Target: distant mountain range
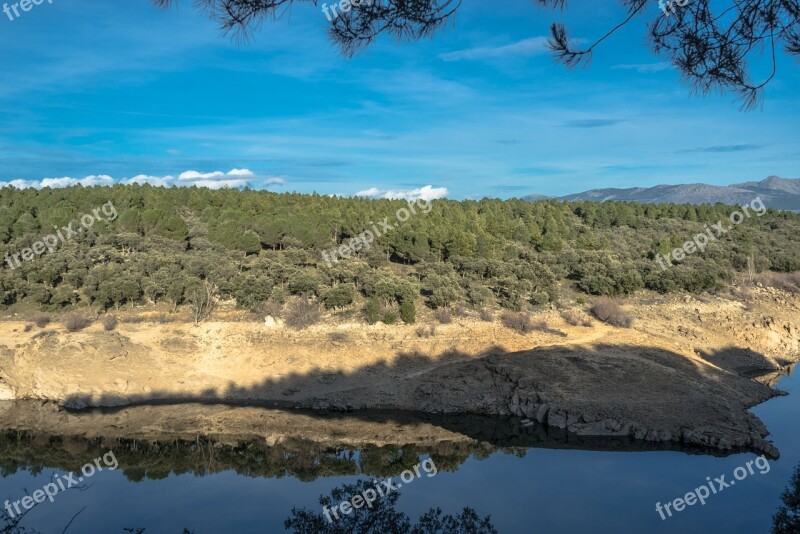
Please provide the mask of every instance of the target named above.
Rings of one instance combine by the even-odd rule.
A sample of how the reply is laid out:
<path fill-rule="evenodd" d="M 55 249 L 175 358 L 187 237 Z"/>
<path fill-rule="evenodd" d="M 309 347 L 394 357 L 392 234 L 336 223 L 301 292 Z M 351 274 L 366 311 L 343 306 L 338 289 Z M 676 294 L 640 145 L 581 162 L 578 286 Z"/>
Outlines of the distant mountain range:
<path fill-rule="evenodd" d="M 749 203 L 756 197 L 760 197 L 767 207 L 783 210 L 800 211 L 800 179 L 784 179 L 774 175 L 759 182 L 748 182 L 726 186 L 718 186 L 703 184 L 659 185 L 654 187 L 619 189 L 613 188 L 597 189 L 561 197 L 551 197 L 535 194 L 523 197 L 522 200 L 533 201 L 554 198 L 572 201 L 580 200 L 597 201 L 615 200 L 620 201 L 632 201 L 646 203 L 665 203 L 688 204 L 715 203 L 720 202 L 731 205 L 738 205 Z"/>

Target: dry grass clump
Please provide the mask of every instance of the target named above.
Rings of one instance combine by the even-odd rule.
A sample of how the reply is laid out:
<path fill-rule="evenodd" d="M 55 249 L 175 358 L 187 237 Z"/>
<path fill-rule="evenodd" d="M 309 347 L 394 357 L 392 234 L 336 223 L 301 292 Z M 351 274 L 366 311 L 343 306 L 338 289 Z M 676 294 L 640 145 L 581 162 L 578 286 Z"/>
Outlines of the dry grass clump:
<path fill-rule="evenodd" d="M 448 324 L 452 323 L 453 319 L 452 313 L 449 309 L 445 308 L 440 308 L 435 311 L 435 316 L 438 321 L 442 324 Z"/>
<path fill-rule="evenodd" d="M 51 317 L 44 313 L 37 313 L 32 317 L 32 321 L 37 327 L 42 328 L 46 327 L 51 321 Z"/>
<path fill-rule="evenodd" d="M 421 338 L 425 338 L 434 337 L 436 334 L 436 325 L 430 325 L 428 326 L 420 326 L 416 331 L 416 335 Z"/>
<path fill-rule="evenodd" d="M 113 315 L 105 315 L 100 318 L 100 321 L 103 326 L 105 331 L 113 331 L 116 327 L 118 323 L 117 317 Z"/>
<path fill-rule="evenodd" d="M 609 298 L 600 298 L 595 302 L 590 311 L 597 319 L 613 326 L 628 328 L 632 326 L 633 322 L 632 316 L 625 311 L 617 302 Z"/>
<path fill-rule="evenodd" d="M 289 303 L 286 308 L 285 315 L 285 324 L 291 328 L 298 330 L 304 329 L 318 323 L 321 318 L 321 314 L 318 303 L 307 297 L 298 297 Z"/>
<path fill-rule="evenodd" d="M 83 313 L 76 311 L 65 314 L 62 318 L 62 322 L 68 332 L 77 332 L 87 327 L 92 323 L 92 319 Z"/>

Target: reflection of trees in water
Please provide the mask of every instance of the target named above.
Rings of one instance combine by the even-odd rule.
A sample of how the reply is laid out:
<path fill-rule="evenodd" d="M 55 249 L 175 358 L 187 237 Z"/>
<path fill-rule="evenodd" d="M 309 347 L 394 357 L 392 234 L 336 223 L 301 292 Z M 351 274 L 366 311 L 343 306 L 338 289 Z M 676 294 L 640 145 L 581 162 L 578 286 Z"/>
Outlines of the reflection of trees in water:
<path fill-rule="evenodd" d="M 285 522 L 285 528 L 297 534 L 498 534 L 488 516 L 481 519 L 473 509 L 466 507 L 459 515 L 445 515 L 440 508 L 430 508 L 413 526 L 407 515 L 394 509 L 401 494 L 395 491 L 374 501 L 371 508 L 363 506 L 346 515 L 339 513 L 339 519 L 328 520 L 322 512 L 318 513 L 310 510 L 294 508 Z M 321 506 L 330 509 L 373 487 L 375 483 L 365 480 L 360 480 L 354 484 L 343 484 L 333 489 L 330 495 L 321 495 L 319 501 Z"/>
<path fill-rule="evenodd" d="M 278 477 L 291 476 L 303 481 L 311 481 L 320 477 L 358 475 L 363 474 L 376 477 L 393 476 L 418 463 L 422 455 L 430 455 L 443 471 L 454 471 L 471 456 L 478 458 L 486 458 L 499 449 L 483 443 L 443 442 L 428 446 L 408 445 L 365 445 L 355 451 L 304 440 L 290 439 L 275 445 L 267 445 L 262 438 L 228 443 L 200 437 L 193 440 L 152 441 L 132 439 L 93 439 L 53 436 L 38 436 L 23 432 L 9 431 L 0 434 L 0 476 L 6 477 L 20 470 L 27 470 L 36 476 L 47 468 L 56 468 L 68 471 L 78 468 L 85 463 L 85 459 L 113 450 L 118 461 L 120 471 L 132 482 L 163 479 L 171 475 L 191 474 L 201 476 L 232 470 L 240 475 L 250 477 Z"/>
<path fill-rule="evenodd" d="M 773 517 L 773 525 L 772 534 L 796 534 L 800 533 L 800 464 L 798 464 L 782 497 L 783 504 L 779 510 Z"/>

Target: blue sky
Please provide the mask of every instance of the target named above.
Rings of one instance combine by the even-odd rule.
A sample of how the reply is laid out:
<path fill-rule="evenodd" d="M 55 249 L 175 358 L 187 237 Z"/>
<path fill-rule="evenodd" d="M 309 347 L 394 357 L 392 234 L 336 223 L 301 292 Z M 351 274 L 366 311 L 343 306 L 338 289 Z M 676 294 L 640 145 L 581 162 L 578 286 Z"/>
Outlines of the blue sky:
<path fill-rule="evenodd" d="M 645 46 L 645 19 L 638 19 L 598 49 L 590 67 L 570 71 L 555 63 L 542 46 L 551 21 L 564 21 L 574 37 L 592 41 L 624 16 L 615 0 L 574 1 L 565 13 L 537 9 L 529 0 L 466 0 L 455 21 L 431 40 L 402 44 L 386 37 L 353 59 L 345 59 L 327 39 L 327 20 L 318 7 L 301 5 L 274 22 L 267 22 L 250 43 L 239 44 L 221 35 L 216 25 L 184 0 L 179 10 L 159 11 L 147 1 L 52 0 L 11 21 L 0 12 L 0 64 L 4 81 L 0 86 L 0 181 L 33 186 L 117 181 L 267 187 L 272 190 L 351 195 L 360 192 L 401 195 L 427 186 L 422 195 L 457 198 L 506 197 L 536 193 L 559 195 L 595 188 L 698 182 L 723 184 L 762 179 L 770 175 L 800 177 L 799 65 L 781 56 L 778 75 L 768 87 L 763 109 L 743 113 L 731 96 L 692 97 L 675 72 Z"/>

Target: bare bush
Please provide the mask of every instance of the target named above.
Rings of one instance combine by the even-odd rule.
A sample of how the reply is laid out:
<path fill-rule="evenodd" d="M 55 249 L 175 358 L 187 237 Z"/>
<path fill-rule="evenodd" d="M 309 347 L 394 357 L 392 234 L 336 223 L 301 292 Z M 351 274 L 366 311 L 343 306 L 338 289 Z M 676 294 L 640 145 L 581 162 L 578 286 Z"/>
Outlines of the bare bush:
<path fill-rule="evenodd" d="M 561 314 L 562 318 L 571 326 L 577 326 L 590 327 L 594 324 L 587 318 L 583 317 L 572 311 L 563 311 Z"/>
<path fill-rule="evenodd" d="M 284 305 L 283 303 L 271 297 L 260 306 L 260 310 L 263 314 L 267 316 L 271 316 L 276 319 L 280 318 L 282 316 Z"/>
<path fill-rule="evenodd" d="M 590 311 L 597 319 L 613 326 L 628 328 L 632 326 L 633 322 L 632 316 L 625 311 L 617 302 L 609 298 L 600 298 L 595 302 Z"/>
<path fill-rule="evenodd" d="M 489 310 L 483 308 L 480 312 L 480 319 L 486 322 L 493 322 L 495 318 L 493 312 Z"/>
<path fill-rule="evenodd" d="M 77 332 L 89 326 L 92 322 L 91 318 L 83 313 L 76 311 L 65 314 L 62 318 L 62 322 L 68 332 Z"/>
<path fill-rule="evenodd" d="M 522 312 L 514 313 L 516 312 L 504 312 L 501 317 L 501 322 L 506 327 L 524 334 L 531 332 L 535 329 L 529 314 Z"/>
<path fill-rule="evenodd" d="M 51 317 L 46 314 L 42 313 L 38 313 L 33 316 L 32 321 L 37 327 L 42 328 L 46 327 L 51 321 Z"/>
<path fill-rule="evenodd" d="M 296 298 L 287 305 L 285 313 L 285 324 L 293 329 L 301 330 L 318 323 L 321 318 L 321 314 L 318 303 L 305 296 Z"/>
<path fill-rule="evenodd" d="M 113 331 L 116 327 L 118 323 L 117 317 L 113 315 L 103 315 L 100 319 L 100 321 L 103 326 L 105 331 Z"/>
<path fill-rule="evenodd" d="M 195 325 L 197 325 L 203 320 L 209 318 L 216 307 L 218 303 L 218 290 L 217 286 L 206 279 L 190 285 L 185 291 L 186 300 L 189 302 Z"/>
<path fill-rule="evenodd" d="M 452 323 L 453 319 L 452 313 L 449 309 L 445 308 L 440 308 L 435 311 L 435 318 L 442 324 L 448 324 Z"/>

